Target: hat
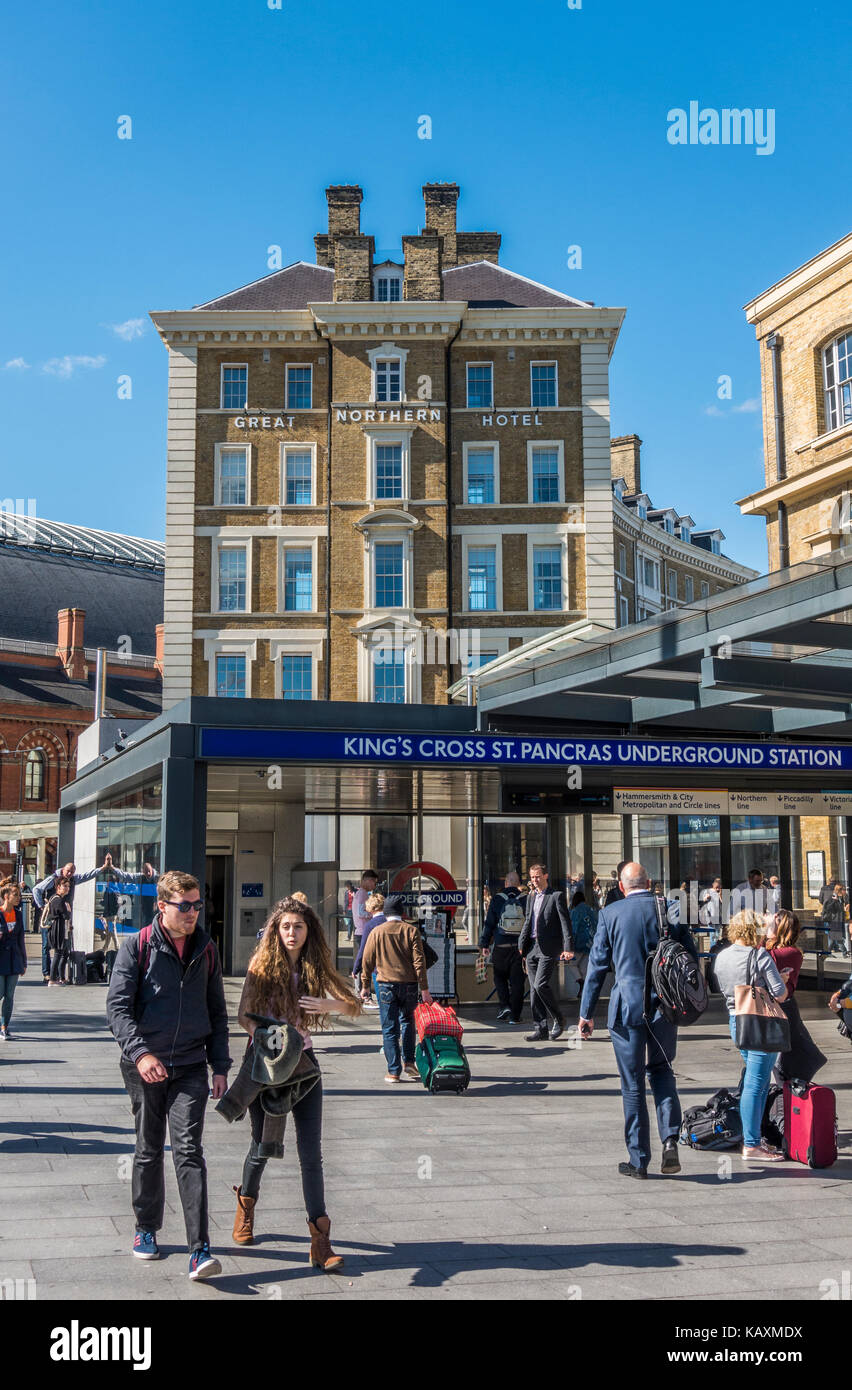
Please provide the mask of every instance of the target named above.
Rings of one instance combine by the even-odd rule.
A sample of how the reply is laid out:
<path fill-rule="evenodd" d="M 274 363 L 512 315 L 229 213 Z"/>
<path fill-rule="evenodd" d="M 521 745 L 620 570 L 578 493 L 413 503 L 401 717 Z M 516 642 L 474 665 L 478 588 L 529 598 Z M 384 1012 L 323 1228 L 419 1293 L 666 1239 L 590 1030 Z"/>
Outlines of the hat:
<path fill-rule="evenodd" d="M 384 906 L 383 910 L 386 917 L 403 916 L 405 911 L 406 904 L 403 896 L 399 894 L 391 894 L 385 897 Z"/>

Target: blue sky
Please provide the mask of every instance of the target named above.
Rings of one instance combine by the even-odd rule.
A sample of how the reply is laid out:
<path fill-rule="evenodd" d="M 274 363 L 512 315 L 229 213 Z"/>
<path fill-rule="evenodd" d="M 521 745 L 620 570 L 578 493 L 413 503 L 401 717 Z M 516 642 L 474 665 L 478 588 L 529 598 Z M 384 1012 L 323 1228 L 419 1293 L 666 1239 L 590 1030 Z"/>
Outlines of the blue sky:
<path fill-rule="evenodd" d="M 146 316 L 150 310 L 188 307 L 267 273 L 267 246 L 280 243 L 285 261 L 313 258 L 313 234 L 326 228 L 325 185 L 357 181 L 365 190 L 361 224 L 385 250 L 422 225 L 421 183 L 449 179 L 460 183 L 459 227 L 502 231 L 504 265 L 575 295 L 628 309 L 611 374 L 613 434 L 636 432 L 644 439 L 644 482 L 656 505 L 670 504 L 726 531 L 728 553 L 765 570 L 764 523 L 741 518 L 733 502 L 763 482 L 758 351 L 741 305 L 851 229 L 847 171 L 850 42 L 846 6 L 754 0 L 750 3 L 643 4 L 640 0 L 536 0 L 525 7 L 502 0 L 378 5 L 374 0 L 268 4 L 268 0 L 95 0 L 82 10 L 52 1 L 6 14 L 2 90 L 7 208 L 3 229 L 0 383 L 4 402 L 3 495 L 33 497 L 39 515 L 161 538 L 164 528 L 167 354 Z M 704 107 L 775 110 L 775 149 L 669 144 L 667 113 L 695 99 Z M 716 399 L 719 376 L 732 377 L 732 400 Z M 132 400 L 117 399 L 117 377 L 131 376 Z M 132 140 L 117 139 L 118 117 L 132 117 Z M 568 269 L 567 248 L 582 247 L 582 269 Z M 432 117 L 432 140 L 417 139 L 421 115 Z"/>

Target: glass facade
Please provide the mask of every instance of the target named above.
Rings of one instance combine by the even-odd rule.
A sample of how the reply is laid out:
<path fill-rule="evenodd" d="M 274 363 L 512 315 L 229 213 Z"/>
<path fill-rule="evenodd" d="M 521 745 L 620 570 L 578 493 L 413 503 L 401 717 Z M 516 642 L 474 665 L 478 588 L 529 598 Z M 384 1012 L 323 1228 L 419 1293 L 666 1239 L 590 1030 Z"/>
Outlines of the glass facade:
<path fill-rule="evenodd" d="M 101 864 L 109 851 L 115 865 L 132 873 L 142 874 L 147 863 L 153 868 L 153 876 L 138 883 L 121 883 L 101 877 L 96 880 L 95 907 L 96 917 L 103 918 L 105 906 L 116 919 L 118 932 L 132 933 L 151 922 L 156 912 L 156 881 L 161 869 L 162 780 L 158 777 L 99 805 L 97 827 L 97 862 Z M 113 900 L 105 899 L 108 892 Z"/>

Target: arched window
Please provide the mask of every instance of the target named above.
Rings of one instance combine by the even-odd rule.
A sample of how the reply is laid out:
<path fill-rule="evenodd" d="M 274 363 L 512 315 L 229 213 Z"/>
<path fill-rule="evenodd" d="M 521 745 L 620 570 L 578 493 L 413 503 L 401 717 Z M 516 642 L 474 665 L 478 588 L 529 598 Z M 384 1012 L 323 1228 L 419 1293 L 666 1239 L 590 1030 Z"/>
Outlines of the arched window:
<path fill-rule="evenodd" d="M 825 415 L 826 430 L 830 431 L 852 421 L 852 331 L 835 339 L 823 351 Z"/>
<path fill-rule="evenodd" d="M 44 797 L 44 777 L 45 761 L 43 753 L 39 750 L 32 750 L 27 757 L 25 775 L 25 800 L 41 801 Z"/>

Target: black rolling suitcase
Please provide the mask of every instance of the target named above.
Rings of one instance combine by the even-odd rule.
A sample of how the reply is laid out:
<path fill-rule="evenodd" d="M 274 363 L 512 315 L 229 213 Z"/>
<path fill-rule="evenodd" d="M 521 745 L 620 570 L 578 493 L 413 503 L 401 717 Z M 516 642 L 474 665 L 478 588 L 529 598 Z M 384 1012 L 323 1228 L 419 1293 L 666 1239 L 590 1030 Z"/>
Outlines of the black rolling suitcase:
<path fill-rule="evenodd" d="M 86 956 L 85 952 L 74 950 L 73 933 L 70 938 L 70 948 L 68 956 L 68 975 L 69 983 L 73 985 L 87 985 L 87 979 Z"/>

